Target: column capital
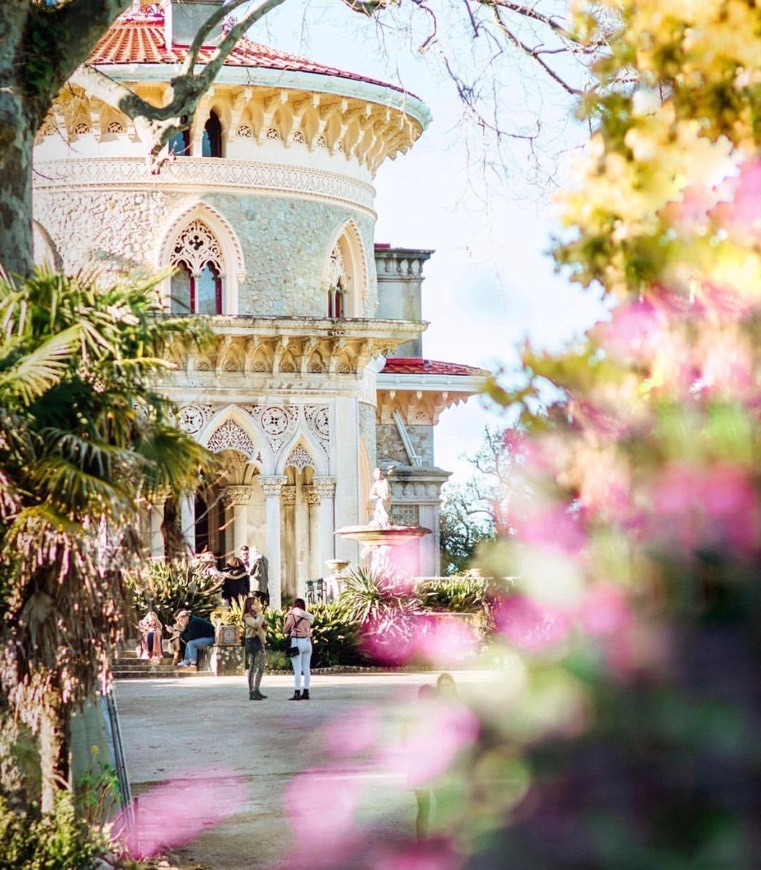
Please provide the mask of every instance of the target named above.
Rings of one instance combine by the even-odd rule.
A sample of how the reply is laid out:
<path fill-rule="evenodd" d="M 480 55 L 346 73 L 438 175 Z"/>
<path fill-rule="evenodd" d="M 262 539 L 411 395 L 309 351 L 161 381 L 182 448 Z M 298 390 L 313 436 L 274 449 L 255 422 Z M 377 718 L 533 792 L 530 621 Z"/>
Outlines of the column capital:
<path fill-rule="evenodd" d="M 279 497 L 281 492 L 282 487 L 286 484 L 287 478 L 284 476 L 260 476 L 258 478 L 264 493 L 267 498 L 275 497 Z"/>
<path fill-rule="evenodd" d="M 313 487 L 320 497 L 332 498 L 335 496 L 336 478 L 332 477 L 315 477 L 313 480 Z"/>
<path fill-rule="evenodd" d="M 321 500 L 321 492 L 316 486 L 312 485 L 302 486 L 302 492 L 304 495 L 305 500 L 308 505 L 319 505 Z"/>
<path fill-rule="evenodd" d="M 285 505 L 295 505 L 296 501 L 296 487 L 292 485 L 287 485 L 282 487 L 280 491 L 282 504 Z"/>
<path fill-rule="evenodd" d="M 227 504 L 237 506 L 250 503 L 253 497 L 253 487 L 249 485 L 229 485 L 225 491 L 224 498 Z"/>

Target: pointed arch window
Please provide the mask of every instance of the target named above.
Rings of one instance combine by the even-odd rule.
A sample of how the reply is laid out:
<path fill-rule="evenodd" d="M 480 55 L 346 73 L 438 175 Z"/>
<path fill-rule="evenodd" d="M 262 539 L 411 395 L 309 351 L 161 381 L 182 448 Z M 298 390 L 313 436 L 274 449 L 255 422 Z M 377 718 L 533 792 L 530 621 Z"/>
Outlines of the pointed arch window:
<path fill-rule="evenodd" d="M 211 111 L 208 119 L 204 127 L 204 131 L 202 139 L 202 157 L 223 157 L 223 148 L 222 125 L 216 112 Z"/>
<path fill-rule="evenodd" d="M 177 157 L 185 156 L 189 156 L 190 152 L 190 134 L 189 130 L 184 130 L 177 133 L 169 139 L 168 147 L 169 153 Z"/>
<path fill-rule="evenodd" d="M 171 279 L 171 296 L 170 311 L 175 314 L 189 314 L 212 315 L 221 314 L 223 303 L 222 255 L 221 248 L 217 240 L 205 224 L 199 220 L 193 220 L 176 239 L 171 258 L 171 263 L 176 270 Z"/>
<path fill-rule="evenodd" d="M 342 318 L 346 316 L 346 296 L 347 278 L 343 253 L 338 243 L 331 254 L 328 282 L 327 316 L 331 318 Z"/>

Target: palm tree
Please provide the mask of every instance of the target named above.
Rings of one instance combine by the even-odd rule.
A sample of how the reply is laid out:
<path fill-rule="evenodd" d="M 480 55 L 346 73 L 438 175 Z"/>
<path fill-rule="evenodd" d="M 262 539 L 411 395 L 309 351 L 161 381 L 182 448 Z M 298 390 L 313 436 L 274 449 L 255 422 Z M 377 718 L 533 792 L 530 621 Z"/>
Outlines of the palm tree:
<path fill-rule="evenodd" d="M 4 615 L 0 631 L 0 684 L 13 711 L 36 733 L 42 765 L 42 812 L 53 811 L 57 792 L 68 785 L 68 727 L 72 712 L 109 678 L 109 654 L 121 634 L 127 611 L 124 572 L 140 558 L 139 508 L 159 493 L 179 494 L 195 487 L 200 471 L 210 472 L 214 457 L 172 424 L 172 405 L 156 390 L 157 377 L 167 365 L 161 357 L 168 343 L 197 338 L 197 322 L 163 316 L 154 280 L 132 281 L 100 290 L 93 276 L 68 277 L 39 269 L 19 286 L 0 275 L 0 571 L 0 598 Z M 107 543 L 104 530 L 115 532 L 116 540 Z"/>

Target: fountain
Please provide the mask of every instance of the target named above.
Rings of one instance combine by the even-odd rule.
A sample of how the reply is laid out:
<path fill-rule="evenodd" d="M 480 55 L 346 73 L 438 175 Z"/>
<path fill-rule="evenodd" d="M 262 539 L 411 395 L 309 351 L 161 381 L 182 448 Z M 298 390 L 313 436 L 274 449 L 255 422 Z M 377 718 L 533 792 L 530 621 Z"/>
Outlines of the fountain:
<path fill-rule="evenodd" d="M 368 525 L 345 526 L 335 532 L 339 536 L 360 542 L 363 546 L 360 556 L 360 565 L 369 570 L 386 573 L 394 573 L 393 550 L 431 533 L 431 530 L 420 526 L 410 526 L 392 525 L 390 519 L 390 486 L 388 477 L 393 471 L 393 466 L 385 473 L 378 467 L 373 472 L 373 482 L 368 497 L 368 503 L 373 507 Z"/>

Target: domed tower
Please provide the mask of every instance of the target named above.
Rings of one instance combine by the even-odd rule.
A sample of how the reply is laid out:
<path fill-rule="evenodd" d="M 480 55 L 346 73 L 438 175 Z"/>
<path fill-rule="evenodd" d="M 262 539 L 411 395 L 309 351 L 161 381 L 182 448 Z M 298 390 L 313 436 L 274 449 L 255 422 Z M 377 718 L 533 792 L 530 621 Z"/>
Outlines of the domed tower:
<path fill-rule="evenodd" d="M 374 175 L 381 162 L 409 149 L 430 120 L 425 105 L 399 88 L 283 53 L 243 39 L 238 42 L 202 102 L 189 132 L 174 137 L 156 171 L 133 123 L 112 104 L 73 83 L 66 85 L 39 134 L 35 154 L 35 225 L 37 256 L 69 271 L 96 268 L 104 282 L 134 272 L 166 274 L 160 287 L 167 312 L 207 316 L 215 336 L 212 348 L 180 358 L 165 391 L 179 405 L 179 425 L 226 461 L 226 481 L 215 491 L 202 491 L 181 506 L 181 528 L 191 548 L 228 556 L 244 544 L 257 546 L 269 559 L 269 594 L 275 607 L 283 595 L 303 594 L 307 581 L 322 576 L 328 558 L 356 559 L 355 543 L 334 540 L 334 529 L 366 519 L 365 499 L 376 456 L 377 374 L 397 345 L 414 346 L 426 324 L 380 312 L 374 243 Z M 166 104 L 170 79 L 177 74 L 199 25 L 220 2 L 134 3 L 97 45 L 88 62 L 156 106 Z M 156 558 L 163 557 L 164 506 L 155 506 L 146 522 L 146 540 Z M 212 56 L 216 33 L 198 57 L 201 63 Z M 438 563 L 435 555 L 424 573 L 434 573 Z"/>

